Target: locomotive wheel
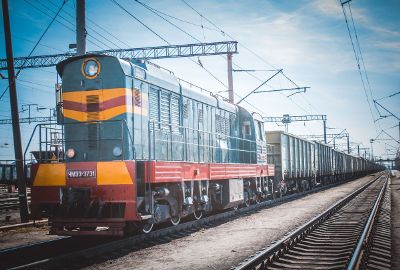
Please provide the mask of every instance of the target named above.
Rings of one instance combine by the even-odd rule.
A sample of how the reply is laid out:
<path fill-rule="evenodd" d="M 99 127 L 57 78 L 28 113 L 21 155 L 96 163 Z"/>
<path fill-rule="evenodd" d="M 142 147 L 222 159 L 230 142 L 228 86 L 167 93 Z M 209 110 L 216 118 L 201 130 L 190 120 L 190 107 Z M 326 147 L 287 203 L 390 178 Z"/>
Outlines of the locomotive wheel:
<path fill-rule="evenodd" d="M 287 192 L 287 186 L 282 187 L 281 185 L 280 189 L 280 193 L 279 191 L 280 197 L 281 197 L 285 196 Z"/>
<path fill-rule="evenodd" d="M 250 197 L 248 193 L 246 191 L 244 194 L 244 198 L 243 203 L 245 207 L 249 207 L 251 204 L 251 202 L 249 197 Z"/>
<path fill-rule="evenodd" d="M 172 225 L 176 226 L 180 223 L 180 219 L 182 219 L 178 216 L 179 217 L 171 217 L 170 220 L 172 224 Z"/>
<path fill-rule="evenodd" d="M 258 204 L 261 203 L 262 199 L 261 195 L 257 195 L 254 201 L 257 205 Z"/>
<path fill-rule="evenodd" d="M 151 232 L 154 226 L 154 223 L 146 222 L 142 224 L 142 229 L 143 233 L 147 234 Z"/>
<path fill-rule="evenodd" d="M 201 210 L 197 211 L 194 211 L 193 214 L 195 220 L 198 220 L 202 218 L 203 212 L 204 211 L 199 211 Z"/>

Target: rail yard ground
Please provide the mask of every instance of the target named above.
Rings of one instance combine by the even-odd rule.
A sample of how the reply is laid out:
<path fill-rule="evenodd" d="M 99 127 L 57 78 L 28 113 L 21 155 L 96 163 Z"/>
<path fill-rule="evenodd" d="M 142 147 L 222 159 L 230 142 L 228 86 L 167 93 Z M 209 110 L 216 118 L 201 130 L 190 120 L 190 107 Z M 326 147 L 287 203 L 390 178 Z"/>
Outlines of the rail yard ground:
<path fill-rule="evenodd" d="M 255 213 L 242 216 L 217 226 L 206 229 L 202 229 L 189 235 L 160 244 L 130 252 L 121 252 L 120 256 L 116 250 L 112 259 L 95 259 L 93 264 L 85 269 L 126 269 L 135 265 L 135 269 L 188 269 L 228 269 L 237 265 L 245 259 L 259 250 L 280 239 L 286 234 L 311 219 L 373 178 L 370 175 L 356 180 L 276 206 L 261 210 Z M 24 244 L 54 239 L 58 237 L 47 235 L 47 227 L 27 227 L 4 232 L 0 232 L 0 249 L 13 247 Z M 400 269 L 400 173 L 396 172 L 391 182 L 392 202 L 392 235 L 393 269 Z"/>
<path fill-rule="evenodd" d="M 367 176 L 348 183 L 274 207 L 262 210 L 257 213 L 239 218 L 232 221 L 213 228 L 201 230 L 185 237 L 173 240 L 169 242 L 130 253 L 119 258 L 92 265 L 86 269 L 125 269 L 135 265 L 135 269 L 228 269 L 238 264 L 252 254 L 284 236 L 284 235 L 317 215 L 337 201 L 363 185 L 372 178 Z"/>
<path fill-rule="evenodd" d="M 391 196 L 392 222 L 392 261 L 392 269 L 400 269 L 400 171 L 394 171 L 393 176 L 391 180 Z"/>

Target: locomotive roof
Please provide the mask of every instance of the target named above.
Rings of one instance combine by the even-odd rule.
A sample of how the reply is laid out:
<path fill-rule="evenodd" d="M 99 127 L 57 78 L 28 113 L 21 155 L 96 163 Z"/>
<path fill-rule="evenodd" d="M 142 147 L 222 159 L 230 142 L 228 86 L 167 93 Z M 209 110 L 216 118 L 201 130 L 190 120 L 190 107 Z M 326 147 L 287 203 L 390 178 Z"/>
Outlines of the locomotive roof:
<path fill-rule="evenodd" d="M 101 54 L 84 54 L 86 55 L 73 56 L 60 62 L 56 65 L 57 72 L 61 76 L 66 65 L 78 59 L 93 57 L 99 57 L 103 58 L 108 57 L 118 59 L 121 64 L 123 70 L 127 75 L 131 75 L 127 70 L 131 62 L 131 68 L 140 67 L 146 71 L 146 81 L 155 86 L 163 88 L 184 96 L 189 97 L 203 103 L 223 109 L 232 113 L 236 113 L 237 109 L 237 106 L 226 101 L 221 97 L 212 95 L 209 91 L 207 94 L 183 86 L 172 72 L 167 72 L 151 62 L 133 60 L 129 62 L 119 58 L 112 56 Z"/>

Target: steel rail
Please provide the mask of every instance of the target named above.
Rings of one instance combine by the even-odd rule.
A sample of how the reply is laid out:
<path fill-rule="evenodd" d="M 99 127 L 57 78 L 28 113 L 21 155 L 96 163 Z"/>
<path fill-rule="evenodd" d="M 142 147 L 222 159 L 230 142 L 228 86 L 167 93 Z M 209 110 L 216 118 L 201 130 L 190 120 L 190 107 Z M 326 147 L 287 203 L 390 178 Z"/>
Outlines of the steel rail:
<path fill-rule="evenodd" d="M 247 207 L 211 215 L 198 220 L 182 223 L 176 226 L 158 229 L 148 234 L 140 234 L 112 240 L 108 239 L 102 242 L 92 243 L 85 241 L 84 247 L 82 244 L 82 238 L 76 237 L 64 237 L 57 240 L 50 240 L 51 244 L 46 241 L 18 246 L 10 249 L 0 250 L 0 268 L 10 268 L 17 269 L 37 267 L 51 268 L 52 269 L 62 266 L 63 267 L 80 257 L 95 257 L 101 254 L 111 253 L 120 250 L 140 246 L 146 246 L 159 242 L 163 238 L 170 238 L 177 234 L 177 239 L 183 234 L 203 228 L 213 226 L 222 222 L 226 222 L 241 216 L 298 199 L 310 194 L 325 190 L 351 181 L 352 179 L 349 180 L 315 188 L 301 193 L 297 193 L 252 205 Z"/>
<path fill-rule="evenodd" d="M 366 223 L 360 238 L 359 239 L 353 254 L 347 268 L 349 270 L 358 269 L 362 259 L 364 255 L 369 242 L 371 239 L 371 233 L 373 226 L 376 223 L 378 211 L 383 200 L 384 194 L 386 190 L 389 174 L 388 174 L 385 182 L 383 186 L 380 191 L 379 195 L 375 202 L 372 210 Z"/>
<path fill-rule="evenodd" d="M 286 236 L 282 239 L 276 242 L 270 246 L 266 249 L 260 252 L 248 259 L 243 262 L 235 268 L 235 270 L 254 269 L 265 269 L 266 266 L 288 251 L 292 246 L 300 240 L 304 238 L 305 235 L 309 233 L 328 218 L 337 212 L 341 208 L 354 198 L 361 193 L 373 183 L 382 177 L 385 172 L 383 172 L 369 182 L 350 194 L 322 213 L 306 223 L 300 227 L 291 232 Z"/>

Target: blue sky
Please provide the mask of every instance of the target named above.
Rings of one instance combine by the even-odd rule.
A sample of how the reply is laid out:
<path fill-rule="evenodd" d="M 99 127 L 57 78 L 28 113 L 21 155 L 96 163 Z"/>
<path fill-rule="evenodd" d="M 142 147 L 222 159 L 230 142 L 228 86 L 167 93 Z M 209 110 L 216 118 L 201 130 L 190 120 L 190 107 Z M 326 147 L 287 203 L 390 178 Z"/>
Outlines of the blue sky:
<path fill-rule="evenodd" d="M 346 128 L 350 134 L 352 142 L 362 143 L 362 147 L 370 147 L 369 139 L 377 137 L 382 128 L 399 141 L 399 132 L 397 119 L 390 117 L 374 122 L 378 117 L 376 109 L 372 106 L 372 117 L 362 86 L 340 3 L 334 0 L 296 1 L 289 0 L 275 1 L 200 1 L 186 0 L 206 18 L 198 15 L 180 0 L 148 1 L 142 2 L 169 15 L 191 23 L 187 23 L 171 18 L 170 20 L 200 41 L 208 42 L 234 39 L 239 42 L 239 54 L 234 55 L 234 64 L 246 69 L 266 69 L 281 68 L 298 85 L 312 87 L 305 93 L 287 97 L 288 93 L 260 94 L 250 96 L 246 105 L 250 110 L 255 107 L 267 116 L 315 114 L 327 114 L 329 133 L 338 133 Z M 400 2 L 395 0 L 376 1 L 370 0 L 352 0 L 351 8 L 372 92 L 366 91 L 370 98 L 378 99 L 400 91 Z M 163 41 L 141 25 L 110 1 L 86 0 L 87 14 L 88 50 L 166 45 Z M 62 2 L 61 0 L 9 0 L 10 9 L 14 56 L 27 56 Z M 22 70 L 17 85 L 20 105 L 34 103 L 47 107 L 54 107 L 54 85 L 57 79 L 55 67 L 38 69 Z M 32 55 L 63 53 L 68 51 L 68 44 L 75 42 L 74 0 L 69 0 L 56 20 Z M 124 7 L 172 44 L 192 43 L 197 41 L 164 21 L 133 0 L 116 0 Z M 213 91 L 223 91 L 225 87 L 188 59 L 165 59 L 154 62 L 173 71 L 177 76 Z M 234 72 L 234 90 L 237 95 L 243 96 L 274 73 L 261 71 L 248 74 Z M 201 57 L 202 64 L 223 82 L 227 82 L 226 59 L 219 56 Z M 374 154 L 383 157 L 391 157 L 398 145 L 385 134 L 380 134 L 374 145 Z M 8 158 L 13 154 L 11 126 L 1 126 L 0 131 L 0 159 Z M 289 132 L 296 134 L 322 134 L 322 122 L 296 122 L 289 125 Z M 400 95 L 378 101 L 394 114 L 400 116 Z M 284 76 L 277 76 L 263 90 L 294 87 Z M 0 102 L 0 119 L 10 118 L 9 96 L 7 93 Z M 25 145 L 35 125 L 22 124 L 23 138 Z M 5 51 L 3 27 L 1 20 L 0 58 L 5 58 Z M 284 129 L 276 124 L 267 124 L 267 130 Z M 0 80 L 0 92 L 7 86 L 7 80 Z M 34 116 L 48 116 L 48 111 L 35 112 Z M 223 33 L 205 19 L 211 20 Z M 259 57 L 249 52 L 246 48 L 256 53 Z M 26 111 L 20 117 L 27 117 Z"/>

